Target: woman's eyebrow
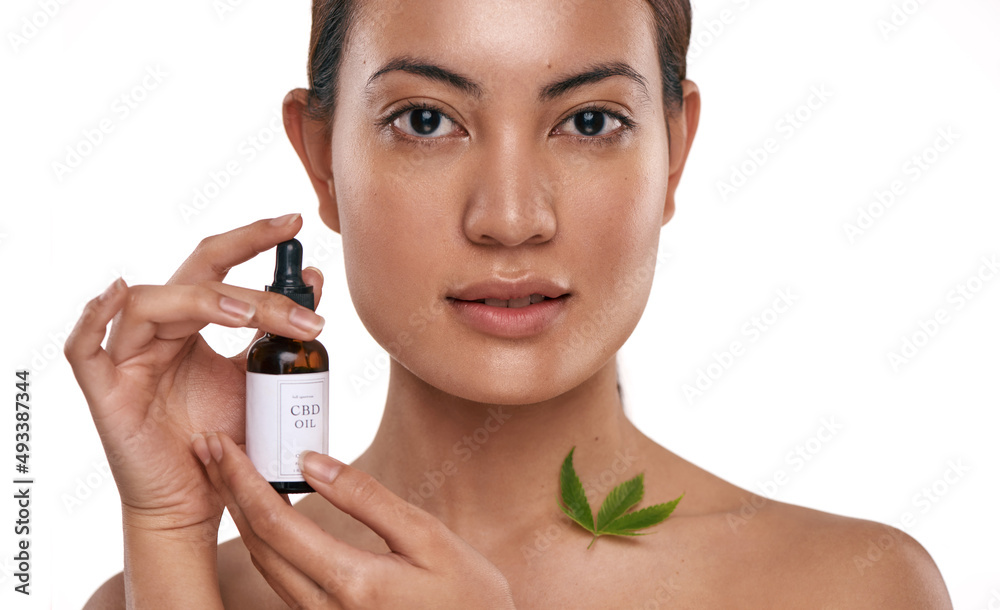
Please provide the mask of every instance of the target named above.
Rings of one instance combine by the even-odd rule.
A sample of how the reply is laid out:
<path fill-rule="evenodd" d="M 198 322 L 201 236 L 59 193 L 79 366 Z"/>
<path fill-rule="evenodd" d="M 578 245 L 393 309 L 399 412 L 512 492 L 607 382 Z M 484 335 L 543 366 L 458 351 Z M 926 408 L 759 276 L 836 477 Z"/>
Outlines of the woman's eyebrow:
<path fill-rule="evenodd" d="M 625 76 L 638 84 L 646 101 L 651 101 L 647 87 L 647 80 L 628 64 L 623 62 L 610 62 L 592 65 L 583 71 L 565 78 L 561 79 L 543 87 L 539 93 L 539 101 L 545 102 L 565 94 L 570 91 L 586 85 L 594 83 L 613 76 Z"/>
<path fill-rule="evenodd" d="M 471 78 L 423 59 L 406 56 L 392 58 L 369 77 L 365 87 L 366 97 L 371 98 L 371 87 L 380 76 L 393 71 L 403 71 L 445 84 L 477 99 L 481 99 L 484 89 L 482 85 Z M 614 76 L 625 76 L 638 84 L 645 99 L 651 102 L 646 79 L 628 64 L 620 61 L 594 64 L 582 71 L 559 79 L 541 88 L 538 95 L 539 102 L 549 101 L 580 87 Z"/>

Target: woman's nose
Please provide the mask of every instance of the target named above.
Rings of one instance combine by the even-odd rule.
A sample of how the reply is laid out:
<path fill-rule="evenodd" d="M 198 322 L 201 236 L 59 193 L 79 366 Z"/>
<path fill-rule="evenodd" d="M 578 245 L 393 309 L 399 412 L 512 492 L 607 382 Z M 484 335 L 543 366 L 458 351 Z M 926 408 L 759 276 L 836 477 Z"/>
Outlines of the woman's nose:
<path fill-rule="evenodd" d="M 496 146 L 484 147 L 477 165 L 482 170 L 474 178 L 464 214 L 463 229 L 469 240 L 478 244 L 514 247 L 524 243 L 537 244 L 549 241 L 556 232 L 555 200 L 558 194 L 557 182 L 548 170 L 540 148 L 533 150 L 533 144 L 509 137 L 503 142 L 496 142 Z"/>

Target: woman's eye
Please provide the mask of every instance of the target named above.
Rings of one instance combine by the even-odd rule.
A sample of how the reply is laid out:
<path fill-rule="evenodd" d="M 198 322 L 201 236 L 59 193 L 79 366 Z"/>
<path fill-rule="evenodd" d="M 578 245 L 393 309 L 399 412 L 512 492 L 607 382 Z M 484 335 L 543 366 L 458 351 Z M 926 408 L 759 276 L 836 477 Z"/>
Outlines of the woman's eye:
<path fill-rule="evenodd" d="M 586 136 L 603 136 L 613 132 L 622 126 L 622 122 L 607 112 L 598 110 L 586 110 L 577 113 L 567 119 L 563 125 L 570 125 L 578 134 Z"/>
<path fill-rule="evenodd" d="M 394 125 L 405 134 L 420 138 L 427 138 L 444 136 L 450 134 L 455 128 L 454 122 L 438 110 L 427 108 L 414 108 L 403 111 L 393 122 Z"/>

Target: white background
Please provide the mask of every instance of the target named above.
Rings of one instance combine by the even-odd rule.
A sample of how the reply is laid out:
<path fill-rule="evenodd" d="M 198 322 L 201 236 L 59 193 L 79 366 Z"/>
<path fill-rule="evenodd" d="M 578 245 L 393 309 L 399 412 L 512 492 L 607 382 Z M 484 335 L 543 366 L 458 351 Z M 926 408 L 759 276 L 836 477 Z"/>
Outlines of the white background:
<path fill-rule="evenodd" d="M 981 609 L 1000 599 L 1000 531 L 998 527 L 1000 279 L 976 280 L 983 257 L 1000 256 L 1000 209 L 997 196 L 1000 83 L 1000 5 L 990 0 L 892 1 L 713 0 L 697 2 L 689 72 L 703 94 L 701 124 L 677 197 L 677 214 L 662 232 L 659 266 L 645 316 L 620 355 L 628 413 L 645 432 L 682 456 L 744 488 L 808 507 L 898 525 L 907 511 L 916 519 L 906 530 L 929 550 L 943 573 L 957 608 Z M 310 8 L 307 2 L 243 2 L 221 14 L 215 2 L 68 1 L 46 20 L 38 0 L 6 1 L 0 14 L 3 122 L 0 251 L 4 331 L 0 378 L 10 406 L 17 368 L 32 369 L 31 600 L 12 593 L 15 506 L 9 481 L 0 495 L 0 607 L 78 609 L 101 582 L 122 568 L 119 499 L 86 404 L 61 351 L 83 305 L 121 274 L 129 284 L 164 283 L 201 238 L 266 217 L 300 210 L 306 219 L 299 237 L 327 277 L 320 313 L 329 321 L 320 338 L 332 353 L 332 454 L 348 462 L 364 451 L 378 424 L 385 392 L 384 353 L 357 320 L 344 280 L 339 237 L 319 222 L 314 193 L 275 116 L 287 89 L 304 85 Z M 843 229 L 897 179 L 907 189 L 852 243 Z M 897 371 L 887 359 L 940 308 L 949 320 Z M 114 126 L 72 172 L 57 176 L 53 163 L 67 161 L 67 146 L 87 151 L 85 133 L 106 118 Z M 232 271 L 227 282 L 256 289 L 269 282 L 274 260 L 262 256 Z M 186 219 L 180 210 L 234 160 L 240 169 L 204 208 Z M 13 478 L 13 408 L 0 417 L 0 471 Z M 165 74 L 125 118 L 114 100 L 140 86 L 148 69 Z M 212 327 L 205 334 L 225 354 L 237 353 L 251 336 Z M 727 199 L 717 189 L 744 162 L 753 174 Z M 700 370 L 715 376 L 703 396 L 689 402 L 681 388 L 696 381 Z M 735 340 L 745 348 L 727 370 L 710 366 Z M 767 310 L 782 288 L 796 295 L 791 308 L 777 316 Z M 756 315 L 772 322 L 756 342 L 742 329 Z M 778 147 L 758 168 L 747 150 L 761 148 L 770 137 Z M 878 27 L 904 5 L 912 14 L 893 32 Z M 795 111 L 807 118 L 789 138 L 778 121 Z M 933 163 L 915 180 L 906 163 L 925 153 Z M 959 134 L 943 153 L 932 150 L 939 129 Z M 812 458 L 797 470 L 786 457 L 800 445 Z M 825 443 L 816 436 L 826 419 L 841 427 Z M 815 87 L 832 92 L 825 102 L 803 107 Z M 971 300 L 948 296 L 960 284 L 979 290 Z M 251 136 L 264 143 L 252 160 L 245 152 Z M 368 364 L 372 385 L 355 388 Z M 914 497 L 933 489 L 934 503 Z M 227 519 L 222 537 L 238 534 Z"/>

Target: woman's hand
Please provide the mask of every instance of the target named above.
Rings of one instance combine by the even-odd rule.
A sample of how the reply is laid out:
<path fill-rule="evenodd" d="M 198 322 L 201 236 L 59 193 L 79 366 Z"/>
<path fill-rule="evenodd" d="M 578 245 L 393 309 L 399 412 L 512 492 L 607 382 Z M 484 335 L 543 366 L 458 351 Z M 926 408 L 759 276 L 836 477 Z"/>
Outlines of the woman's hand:
<path fill-rule="evenodd" d="M 121 496 L 125 524 L 149 530 L 181 531 L 202 528 L 213 548 L 224 505 L 191 449 L 191 434 L 204 429 L 222 430 L 239 440 L 245 436 L 245 352 L 229 358 L 212 351 L 198 331 L 210 323 L 231 327 L 252 327 L 298 339 L 314 339 L 322 326 L 322 318 L 282 295 L 221 284 L 229 269 L 294 236 L 301 226 L 300 215 L 294 214 L 262 221 L 204 239 L 165 285 L 126 285 L 119 279 L 103 294 L 89 302 L 63 349 L 90 407 Z M 317 303 L 320 298 L 322 275 L 312 268 L 303 271 L 304 282 L 314 285 Z M 108 322 L 115 316 L 106 350 L 101 347 Z"/>
<path fill-rule="evenodd" d="M 316 452 L 303 453 L 301 467 L 305 480 L 324 498 L 371 529 L 384 540 L 392 552 L 383 554 L 360 550 L 334 537 L 296 510 L 262 478 L 243 451 L 225 433 L 210 433 L 204 438 L 196 437 L 193 446 L 229 509 L 255 566 L 281 598 L 292 608 L 333 608 L 341 610 L 388 608 L 426 609 L 474 608 L 480 610 L 515 608 L 509 584 L 499 569 L 436 518 L 386 489 L 371 475 Z"/>

